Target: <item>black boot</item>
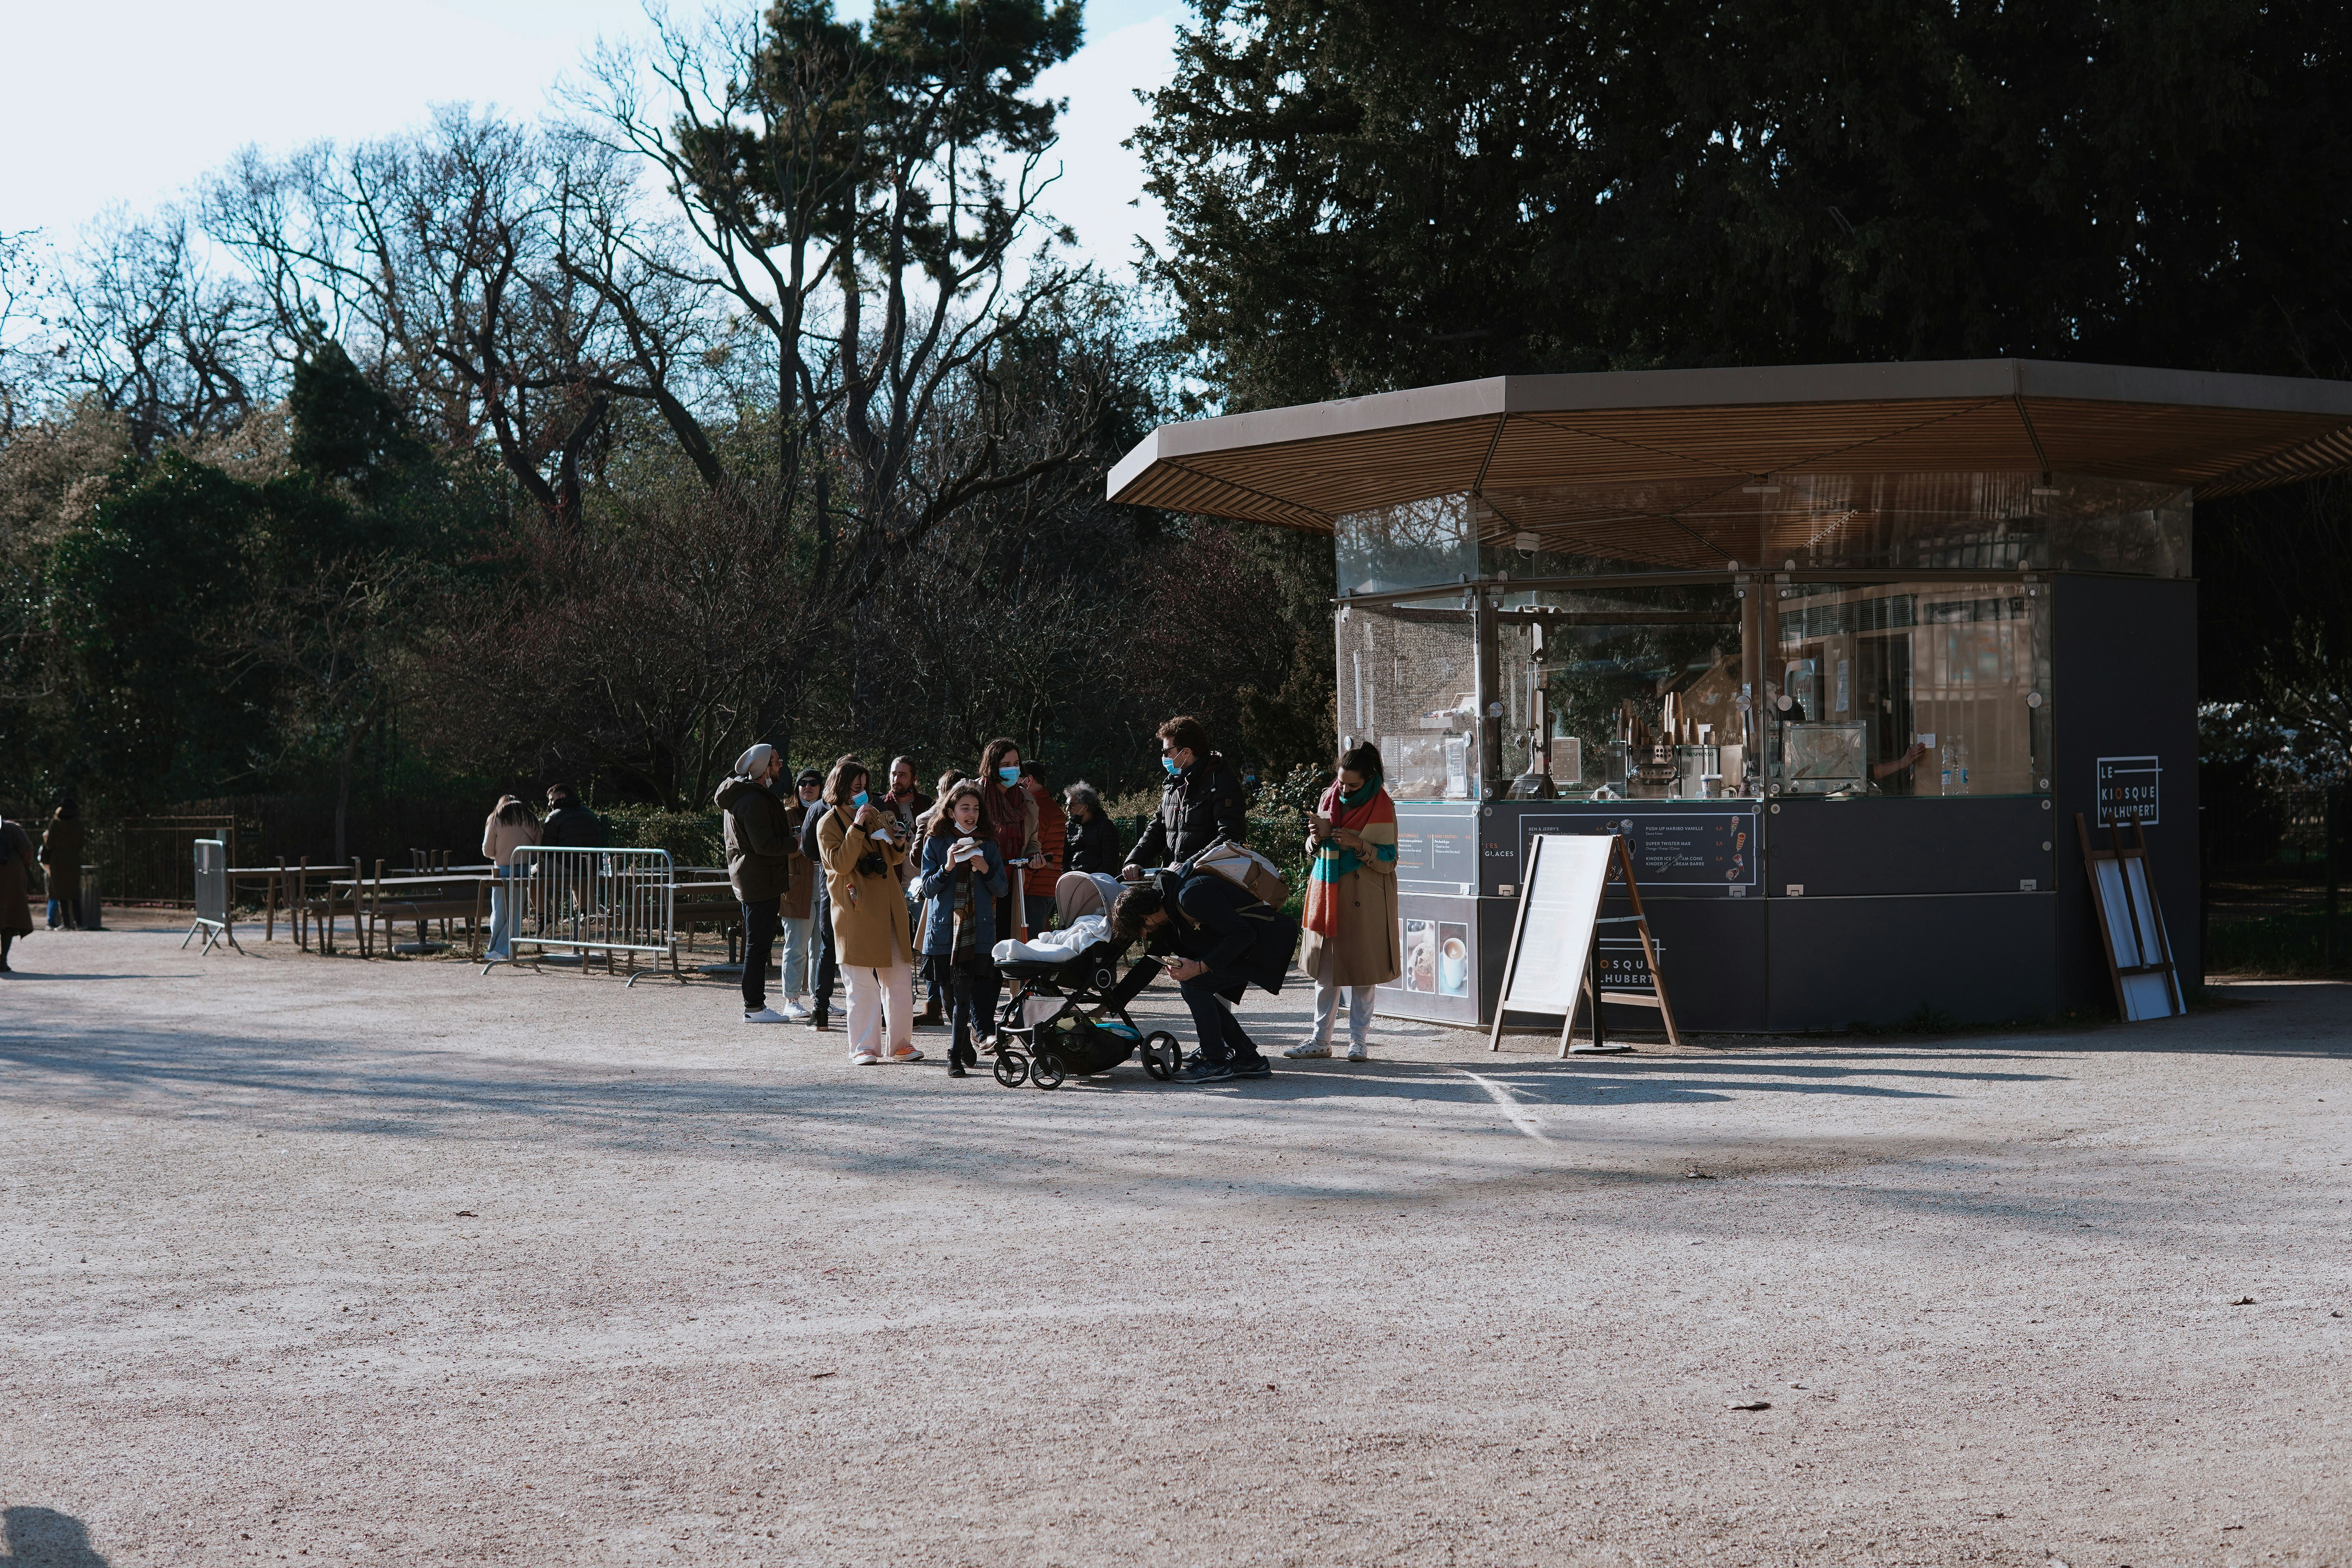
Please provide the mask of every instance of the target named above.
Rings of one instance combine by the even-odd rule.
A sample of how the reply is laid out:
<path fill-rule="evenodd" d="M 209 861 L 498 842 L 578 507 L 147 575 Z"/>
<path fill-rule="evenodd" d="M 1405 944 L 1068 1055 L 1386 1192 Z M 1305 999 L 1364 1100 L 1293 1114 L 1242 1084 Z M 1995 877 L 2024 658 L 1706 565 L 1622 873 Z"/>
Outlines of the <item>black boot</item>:
<path fill-rule="evenodd" d="M 829 1029 L 829 999 L 820 997 L 815 1001 L 811 1018 L 811 1027 L 821 1031 Z"/>
<path fill-rule="evenodd" d="M 965 1048 L 951 1046 L 949 1053 L 948 1063 L 949 1077 L 963 1078 L 968 1076 L 967 1066 L 976 1064 L 976 1056 Z"/>

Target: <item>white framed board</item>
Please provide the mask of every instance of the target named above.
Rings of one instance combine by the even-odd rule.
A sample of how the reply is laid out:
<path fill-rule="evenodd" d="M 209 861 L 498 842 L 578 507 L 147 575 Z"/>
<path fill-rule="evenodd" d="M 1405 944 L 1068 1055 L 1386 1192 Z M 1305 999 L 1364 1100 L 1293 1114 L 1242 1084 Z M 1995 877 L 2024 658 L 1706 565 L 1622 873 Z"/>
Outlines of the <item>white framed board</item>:
<path fill-rule="evenodd" d="M 1512 1011 L 1566 1016 L 1573 1014 L 1583 983 L 1617 839 L 1607 835 L 1542 835 L 1533 837 L 1496 1016 L 1498 1033 L 1504 1013 Z"/>

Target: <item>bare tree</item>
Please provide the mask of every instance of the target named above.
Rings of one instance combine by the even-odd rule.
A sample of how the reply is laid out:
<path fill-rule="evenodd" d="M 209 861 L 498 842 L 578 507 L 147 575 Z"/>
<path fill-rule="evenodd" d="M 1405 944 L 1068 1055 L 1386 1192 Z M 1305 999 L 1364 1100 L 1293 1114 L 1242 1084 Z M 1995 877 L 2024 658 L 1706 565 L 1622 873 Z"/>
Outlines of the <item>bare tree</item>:
<path fill-rule="evenodd" d="M 983 499 L 1079 462 L 1096 426 L 1097 389 L 1076 385 L 1066 441 L 1014 452 L 1007 436 L 1015 414 L 1002 400 L 972 395 L 1039 316 L 1085 286 L 1087 275 L 1055 259 L 1041 200 L 1060 104 L 1026 97 L 1039 72 L 1077 47 L 1078 6 L 1032 0 L 899 0 L 877 7 L 870 26 L 837 22 L 823 0 L 789 0 L 764 12 L 683 29 L 658 20 L 650 48 L 609 50 L 597 60 L 576 132 L 583 140 L 643 158 L 659 174 L 697 264 L 683 265 L 675 248 L 621 237 L 613 247 L 645 276 L 719 293 L 765 337 L 776 402 L 771 462 L 782 515 L 808 537 L 797 575 L 811 619 L 795 632 L 795 666 L 915 548 Z"/>
<path fill-rule="evenodd" d="M 623 173 L 610 153 L 466 109 L 440 109 L 425 130 L 340 150 L 322 143 L 275 161 L 249 149 L 209 185 L 205 212 L 213 233 L 248 260 L 283 354 L 291 357 L 322 336 L 341 339 L 445 447 L 488 443 L 521 489 L 563 532 L 580 527 L 583 481 L 616 398 L 642 398 L 656 405 L 699 462 L 710 446 L 700 422 L 681 416 L 700 385 L 696 348 L 709 321 L 707 308 L 615 248 L 631 224 Z"/>
<path fill-rule="evenodd" d="M 240 421 L 257 402 L 256 378 L 268 365 L 251 331 L 246 300 L 235 285 L 213 276 L 196 255 L 186 214 L 169 206 L 152 218 L 137 221 L 113 211 L 87 231 L 66 285 L 56 289 L 59 392 L 88 396 L 125 416 L 134 449 L 143 459 L 172 438 L 221 431 Z"/>

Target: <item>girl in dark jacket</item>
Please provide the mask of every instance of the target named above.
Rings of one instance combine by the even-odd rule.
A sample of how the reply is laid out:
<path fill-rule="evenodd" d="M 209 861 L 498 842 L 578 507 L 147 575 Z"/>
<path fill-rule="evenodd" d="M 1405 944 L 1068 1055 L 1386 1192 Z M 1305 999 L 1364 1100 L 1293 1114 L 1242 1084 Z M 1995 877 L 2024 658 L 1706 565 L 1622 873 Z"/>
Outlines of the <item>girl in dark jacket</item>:
<path fill-rule="evenodd" d="M 991 952 L 997 939 L 995 910 L 1010 887 L 1004 858 L 989 825 L 982 785 L 968 780 L 942 794 L 922 843 L 919 873 L 909 890 L 925 905 L 923 951 L 935 976 L 945 971 L 951 992 L 952 1038 L 949 1058 L 950 1076 L 962 1077 L 977 1060 L 974 1035 L 992 1036 L 999 984 Z"/>
<path fill-rule="evenodd" d="M 1097 790 L 1082 781 L 1068 787 L 1064 796 L 1066 810 L 1065 870 L 1115 876 L 1119 872 L 1123 846 L 1118 827 L 1106 815 Z"/>

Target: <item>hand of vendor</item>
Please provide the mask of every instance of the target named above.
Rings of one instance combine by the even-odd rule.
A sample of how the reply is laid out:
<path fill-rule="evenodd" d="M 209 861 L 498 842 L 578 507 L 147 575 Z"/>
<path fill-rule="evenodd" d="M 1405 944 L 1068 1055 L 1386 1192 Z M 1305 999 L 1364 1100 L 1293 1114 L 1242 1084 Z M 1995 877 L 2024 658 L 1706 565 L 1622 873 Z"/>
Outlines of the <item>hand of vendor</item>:
<path fill-rule="evenodd" d="M 1141 874 L 1140 868 L 1131 862 L 1121 867 L 1120 879 L 1125 882 L 1132 883 L 1139 881 Z"/>
<path fill-rule="evenodd" d="M 1164 972 L 1180 983 L 1192 979 L 1207 972 L 1207 965 L 1200 961 L 1180 957 L 1168 960 L 1164 965 Z"/>
<path fill-rule="evenodd" d="M 1900 757 L 1888 762 L 1874 764 L 1872 771 L 1874 778 L 1884 779 L 1910 769 L 1927 754 L 1927 749 L 1924 743 L 1914 742 Z"/>

